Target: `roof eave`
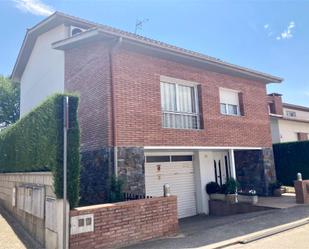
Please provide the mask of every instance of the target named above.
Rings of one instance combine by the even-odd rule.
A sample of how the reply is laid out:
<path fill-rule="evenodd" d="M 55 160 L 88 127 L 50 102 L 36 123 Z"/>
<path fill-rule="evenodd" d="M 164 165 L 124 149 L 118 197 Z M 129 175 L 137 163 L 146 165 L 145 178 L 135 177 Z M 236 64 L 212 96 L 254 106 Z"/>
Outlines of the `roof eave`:
<path fill-rule="evenodd" d="M 110 36 L 122 37 L 124 39 L 131 42 L 137 43 L 148 46 L 154 47 L 167 52 L 183 56 L 203 63 L 207 63 L 224 69 L 232 70 L 239 73 L 255 78 L 267 84 L 270 83 L 280 83 L 284 80 L 282 78 L 246 69 L 229 63 L 223 62 L 206 57 L 194 55 L 185 51 L 179 51 L 175 49 L 171 48 L 167 48 L 158 44 L 146 41 L 140 41 L 139 39 L 121 34 L 121 35 L 114 32 L 110 31 L 103 30 L 99 28 L 96 28 L 89 31 L 85 31 L 75 36 L 53 43 L 52 46 L 55 49 L 64 50 L 71 47 L 75 44 L 82 42 L 83 40 L 87 40 L 103 34 Z"/>

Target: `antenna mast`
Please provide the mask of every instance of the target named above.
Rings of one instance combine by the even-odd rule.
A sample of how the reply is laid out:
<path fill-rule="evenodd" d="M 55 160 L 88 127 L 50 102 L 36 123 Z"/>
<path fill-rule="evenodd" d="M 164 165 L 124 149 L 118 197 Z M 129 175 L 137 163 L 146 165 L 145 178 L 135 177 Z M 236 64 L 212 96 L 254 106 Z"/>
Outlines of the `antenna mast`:
<path fill-rule="evenodd" d="M 137 34 L 138 30 L 142 30 L 143 26 L 143 24 L 149 21 L 149 19 L 147 18 L 142 20 L 138 19 L 136 21 L 134 34 Z"/>

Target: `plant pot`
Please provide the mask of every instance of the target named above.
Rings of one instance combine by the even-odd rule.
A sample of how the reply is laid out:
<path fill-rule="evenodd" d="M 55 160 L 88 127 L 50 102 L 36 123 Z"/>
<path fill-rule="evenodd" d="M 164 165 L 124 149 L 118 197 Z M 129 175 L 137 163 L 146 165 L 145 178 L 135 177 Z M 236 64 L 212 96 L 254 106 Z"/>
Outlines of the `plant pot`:
<path fill-rule="evenodd" d="M 282 193 L 283 192 L 281 188 L 277 189 L 276 188 L 273 192 L 273 196 L 277 197 L 281 197 Z"/>
<path fill-rule="evenodd" d="M 216 200 L 225 201 L 226 197 L 225 194 L 214 193 L 216 194 L 211 194 L 209 195 L 211 200 Z"/>
<path fill-rule="evenodd" d="M 225 196 L 225 200 L 228 202 L 233 204 L 237 202 L 238 201 L 237 198 L 237 194 L 228 194 L 226 195 Z"/>
<path fill-rule="evenodd" d="M 258 201 L 258 196 L 256 195 L 238 195 L 238 201 L 241 202 L 253 204 L 256 204 Z"/>

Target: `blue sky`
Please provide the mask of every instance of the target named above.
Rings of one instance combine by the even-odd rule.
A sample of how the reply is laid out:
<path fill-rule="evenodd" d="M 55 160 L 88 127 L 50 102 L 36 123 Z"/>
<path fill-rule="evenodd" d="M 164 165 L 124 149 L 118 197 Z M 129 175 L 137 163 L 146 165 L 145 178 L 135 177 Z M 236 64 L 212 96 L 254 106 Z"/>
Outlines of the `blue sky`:
<path fill-rule="evenodd" d="M 10 75 L 27 28 L 31 27 L 51 13 L 56 10 L 104 24 L 134 32 L 136 19 L 148 19 L 139 34 L 219 58 L 226 61 L 282 77 L 286 80 L 281 84 L 272 84 L 268 86 L 268 92 L 277 92 L 282 93 L 285 102 L 309 106 L 309 1 L 296 0 L 292 1 L 266 1 L 261 0 L 253 1 L 227 1 L 187 0 L 125 1 L 115 0 L 111 1 L 73 0 L 0 0 L 0 26 L 1 30 L 0 49 L 1 58 L 0 63 L 0 74 Z"/>

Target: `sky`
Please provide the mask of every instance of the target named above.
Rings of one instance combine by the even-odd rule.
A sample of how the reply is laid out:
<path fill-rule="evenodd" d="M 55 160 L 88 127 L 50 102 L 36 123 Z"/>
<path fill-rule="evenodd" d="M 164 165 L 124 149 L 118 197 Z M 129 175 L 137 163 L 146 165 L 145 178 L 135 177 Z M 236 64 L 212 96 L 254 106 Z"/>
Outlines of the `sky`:
<path fill-rule="evenodd" d="M 280 1 L 252 0 L 243 1 L 219 0 L 214 1 L 202 0 L 134 0 L 53 0 L 0 0 L 0 27 L 1 31 L 0 46 L 0 74 L 10 75 L 27 29 L 33 26 L 57 10 L 72 15 L 132 32 L 136 31 L 135 26 L 137 20 L 143 21 L 142 29 L 138 29 L 138 34 L 208 55 L 242 66 L 250 68 L 284 78 L 283 84 L 268 84 L 268 93 L 277 92 L 283 94 L 283 102 L 309 106 L 309 0 Z"/>

